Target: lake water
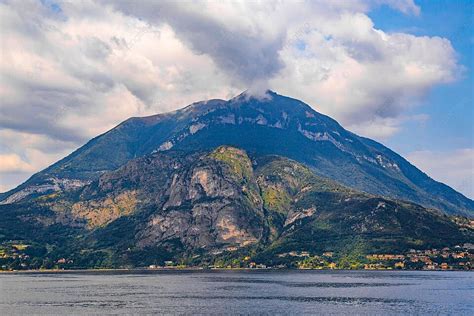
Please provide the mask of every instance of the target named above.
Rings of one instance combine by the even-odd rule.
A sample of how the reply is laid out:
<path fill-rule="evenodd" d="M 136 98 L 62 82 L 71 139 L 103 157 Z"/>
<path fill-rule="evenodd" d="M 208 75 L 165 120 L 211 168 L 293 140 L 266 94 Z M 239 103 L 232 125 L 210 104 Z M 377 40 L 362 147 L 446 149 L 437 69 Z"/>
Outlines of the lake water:
<path fill-rule="evenodd" d="M 117 272 L 107 272 L 0 274 L 0 315 L 27 314 L 69 315 L 98 314 L 217 314 L 267 314 L 272 315 L 289 314 L 429 314 L 474 315 L 474 272 L 421 272 L 399 271 L 149 271 Z"/>

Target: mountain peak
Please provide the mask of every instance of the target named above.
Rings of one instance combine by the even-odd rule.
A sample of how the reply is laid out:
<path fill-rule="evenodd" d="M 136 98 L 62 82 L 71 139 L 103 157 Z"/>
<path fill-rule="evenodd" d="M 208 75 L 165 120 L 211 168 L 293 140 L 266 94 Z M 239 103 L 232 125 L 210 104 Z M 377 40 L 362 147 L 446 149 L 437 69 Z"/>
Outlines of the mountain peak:
<path fill-rule="evenodd" d="M 238 95 L 230 99 L 229 101 L 236 99 L 239 100 L 243 98 L 244 99 L 268 100 L 272 100 L 273 97 L 278 97 L 279 95 L 275 92 L 269 89 L 263 90 L 257 90 L 247 89 Z"/>
<path fill-rule="evenodd" d="M 281 95 L 271 90 L 266 90 L 263 92 L 255 94 L 247 90 L 227 101 L 227 105 L 231 108 L 237 108 L 247 107 L 255 109 L 261 112 L 267 112 L 275 114 L 280 113 L 285 113 L 285 115 L 296 117 L 297 116 L 305 117 L 314 116 L 323 116 L 327 119 L 335 122 L 335 121 L 324 115 L 316 111 L 308 105 L 301 101 L 287 96 Z"/>
<path fill-rule="evenodd" d="M 262 114 L 265 110 L 282 111 L 287 111 L 286 114 L 291 115 L 304 115 L 308 116 L 317 115 L 322 115 L 314 110 L 308 105 L 296 99 L 281 95 L 271 90 L 265 90 L 264 92 L 256 94 L 246 90 L 228 100 L 218 99 L 212 99 L 195 102 L 183 108 L 169 112 L 143 117 L 132 117 L 124 122 L 140 120 L 146 123 L 154 123 L 169 117 L 190 118 L 194 120 L 201 116 L 220 109 L 234 109 L 247 106 L 258 109 Z M 312 114 L 305 113 L 309 111 Z"/>

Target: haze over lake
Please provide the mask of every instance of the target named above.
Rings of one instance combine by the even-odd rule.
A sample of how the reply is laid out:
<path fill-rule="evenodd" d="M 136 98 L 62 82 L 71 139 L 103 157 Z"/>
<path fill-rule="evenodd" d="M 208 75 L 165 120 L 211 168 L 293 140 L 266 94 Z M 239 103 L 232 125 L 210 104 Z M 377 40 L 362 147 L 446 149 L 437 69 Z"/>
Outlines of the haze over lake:
<path fill-rule="evenodd" d="M 0 275 L 0 315 L 25 314 L 61 314 L 65 315 L 102 314 L 241 314 L 382 314 L 434 314 L 469 315 L 474 314 L 474 274 L 467 272 L 370 271 L 141 271 L 125 272 L 26 273 Z"/>

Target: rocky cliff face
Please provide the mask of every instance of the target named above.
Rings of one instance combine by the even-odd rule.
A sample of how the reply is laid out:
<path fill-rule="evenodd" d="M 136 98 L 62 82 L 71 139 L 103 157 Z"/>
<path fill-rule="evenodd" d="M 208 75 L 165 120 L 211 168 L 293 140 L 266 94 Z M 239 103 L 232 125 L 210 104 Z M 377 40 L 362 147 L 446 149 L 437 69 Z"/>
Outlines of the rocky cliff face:
<path fill-rule="evenodd" d="M 181 173 L 176 173 L 172 176 L 170 184 L 165 193 L 167 198 L 160 210 L 149 219 L 144 229 L 138 236 L 140 246 L 146 246 L 176 238 L 188 249 L 194 249 L 198 248 L 209 249 L 232 246 L 241 247 L 256 243 L 261 240 L 263 233 L 264 216 L 262 204 L 252 172 L 251 162 L 242 150 L 227 148 L 219 148 L 210 155 L 198 158 L 189 169 Z"/>
<path fill-rule="evenodd" d="M 264 217 L 262 201 L 249 157 L 240 149 L 221 147 L 209 154 L 184 155 L 180 153 L 165 154 L 159 153 L 132 161 L 116 171 L 104 174 L 96 181 L 71 195 L 53 199 L 47 203 L 57 214 L 58 218 L 69 218 L 68 224 L 81 225 L 90 230 L 103 227 L 117 219 L 148 210 L 150 214 L 139 226 L 136 238 L 137 246 L 144 247 L 177 242 L 187 249 L 203 248 L 208 249 L 245 246 L 259 242 L 263 238 Z"/>

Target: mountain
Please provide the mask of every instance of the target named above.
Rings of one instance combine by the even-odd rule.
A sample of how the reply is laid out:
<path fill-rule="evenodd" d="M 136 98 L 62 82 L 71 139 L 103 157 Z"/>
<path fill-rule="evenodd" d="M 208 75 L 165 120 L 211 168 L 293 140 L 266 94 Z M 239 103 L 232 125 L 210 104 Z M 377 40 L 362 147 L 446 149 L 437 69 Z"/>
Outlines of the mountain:
<path fill-rule="evenodd" d="M 283 156 L 308 166 L 314 173 L 360 191 L 389 198 L 409 201 L 450 214 L 474 217 L 474 201 L 457 192 L 448 186 L 432 179 L 399 155 L 377 142 L 356 135 L 346 130 L 334 120 L 315 111 L 303 102 L 268 91 L 266 98 L 256 98 L 244 93 L 230 100 L 212 100 L 194 103 L 178 111 L 141 118 L 130 118 L 111 130 L 95 138 L 65 158 L 33 176 L 27 181 L 13 190 L 0 195 L 0 203 L 9 204 L 33 199 L 39 196 L 56 192 L 66 192 L 79 189 L 98 179 L 101 175 L 125 165 L 133 159 L 155 153 L 173 150 L 191 153 L 202 150 L 211 150 L 221 145 L 228 145 L 243 149 L 254 157 L 273 155 Z"/>
<path fill-rule="evenodd" d="M 56 192 L 0 206 L 0 246 L 6 249 L 9 244 L 16 252 L 8 258 L 0 259 L 11 267 L 17 267 L 20 263 L 29 268 L 52 267 L 58 264 L 71 268 L 98 267 L 133 267 L 154 264 L 162 265 L 168 260 L 195 265 L 226 265 L 244 258 L 266 263 L 279 263 L 283 254 L 294 251 L 307 251 L 318 254 L 327 251 L 344 253 L 348 246 L 362 253 L 402 252 L 412 248 L 425 249 L 448 247 L 472 241 L 474 237 L 473 230 L 462 226 L 452 218 L 438 211 L 425 208 L 416 204 L 387 198 L 357 191 L 315 174 L 312 169 L 290 158 L 274 155 L 250 155 L 242 149 L 226 146 L 220 146 L 211 150 L 198 150 L 194 152 L 173 149 L 160 151 L 131 160 L 113 171 L 106 171 L 90 183 L 74 190 Z M 18 256 L 18 251 L 25 248 L 25 253 Z"/>

